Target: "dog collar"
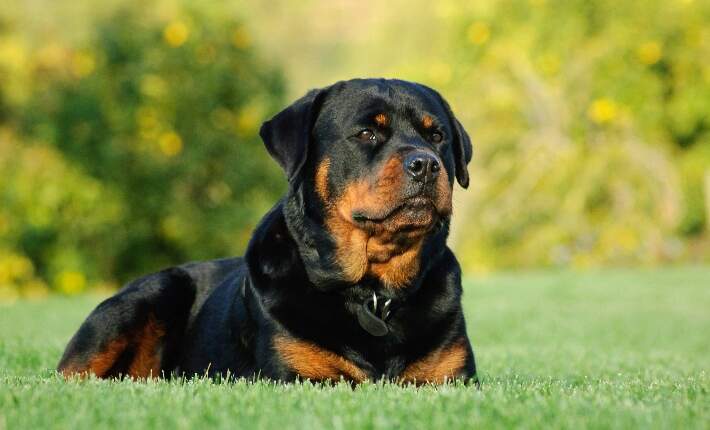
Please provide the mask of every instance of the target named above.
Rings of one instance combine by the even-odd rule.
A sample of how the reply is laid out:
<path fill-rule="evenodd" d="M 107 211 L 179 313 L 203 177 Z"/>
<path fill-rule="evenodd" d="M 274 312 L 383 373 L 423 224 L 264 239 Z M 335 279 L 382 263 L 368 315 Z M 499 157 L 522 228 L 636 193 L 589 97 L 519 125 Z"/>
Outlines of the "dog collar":
<path fill-rule="evenodd" d="M 368 297 L 364 302 L 357 307 L 357 317 L 359 325 L 372 336 L 381 337 L 389 333 L 389 328 L 386 322 L 391 313 L 392 299 L 383 300 L 378 298 L 377 294 L 373 292 L 372 297 Z M 251 286 L 250 277 L 247 275 L 243 277 L 240 288 L 240 292 L 245 301 L 245 307 L 248 314 L 249 312 L 247 293 L 251 291 Z"/>
<path fill-rule="evenodd" d="M 363 329 L 373 336 L 380 337 L 388 334 L 389 328 L 386 321 L 390 314 L 391 310 L 392 299 L 388 299 L 383 304 L 378 298 L 374 291 L 372 297 L 367 298 L 358 308 L 357 313 L 357 318 L 360 325 Z"/>

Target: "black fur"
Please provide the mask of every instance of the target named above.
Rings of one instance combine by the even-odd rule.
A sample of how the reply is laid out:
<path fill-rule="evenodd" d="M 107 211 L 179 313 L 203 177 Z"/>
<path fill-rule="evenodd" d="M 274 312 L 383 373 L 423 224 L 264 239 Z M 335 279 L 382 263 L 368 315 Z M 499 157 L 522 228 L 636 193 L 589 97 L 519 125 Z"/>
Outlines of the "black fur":
<path fill-rule="evenodd" d="M 396 381 L 408 365 L 462 338 L 465 342 L 466 361 L 456 376 L 471 380 L 475 375 L 474 357 L 467 336 L 461 304 L 461 276 L 458 262 L 446 243 L 449 225 L 447 216 L 425 238 L 418 273 L 404 288 L 387 288 L 370 275 L 355 283 L 348 282 L 334 254 L 336 245 L 325 223 L 326 208 L 316 192 L 314 172 L 324 158 L 330 159 L 329 191 L 335 196 L 352 181 L 372 174 L 374 167 L 393 154 L 416 150 L 434 152 L 447 170 L 450 187 L 455 177 L 464 188 L 470 183 L 467 168 L 472 152 L 470 140 L 444 99 L 431 88 L 405 81 L 368 79 L 340 82 L 322 90 L 313 90 L 262 126 L 261 135 L 268 150 L 285 171 L 290 184 L 289 192 L 263 218 L 251 238 L 245 257 L 186 264 L 133 281 L 94 310 L 70 342 L 58 367 L 64 374 L 92 372 L 91 359 L 103 355 L 112 340 L 131 337 L 152 316 L 166 332 L 154 352 L 160 356 L 160 375 L 258 377 L 289 381 L 300 377 L 272 345 L 277 334 L 308 342 L 351 361 L 372 380 L 384 378 Z M 372 336 L 357 323 L 356 310 L 375 292 L 384 300 L 393 299 L 393 313 L 387 321 L 390 333 L 381 337 Z M 392 112 L 393 121 L 386 130 L 378 130 L 383 144 L 364 146 L 351 138 L 358 130 L 370 127 L 369 118 L 377 112 Z M 139 344 L 129 342 L 109 370 L 98 376 L 110 377 L 130 374 Z M 437 147 L 426 140 L 429 132 L 416 124 L 423 112 L 432 116 L 445 141 Z"/>

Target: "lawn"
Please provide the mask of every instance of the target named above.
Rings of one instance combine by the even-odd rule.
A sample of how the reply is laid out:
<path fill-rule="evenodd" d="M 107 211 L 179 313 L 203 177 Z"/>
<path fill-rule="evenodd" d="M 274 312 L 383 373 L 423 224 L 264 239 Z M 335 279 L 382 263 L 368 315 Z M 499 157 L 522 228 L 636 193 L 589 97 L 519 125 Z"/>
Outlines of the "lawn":
<path fill-rule="evenodd" d="M 686 267 L 655 270 L 618 269 L 595 272 L 545 272 L 499 275 L 466 281 L 465 310 L 482 380 L 481 389 L 459 386 L 413 388 L 368 383 L 353 390 L 342 383 L 333 387 L 255 383 L 216 383 L 208 380 L 182 381 L 123 382 L 93 380 L 65 382 L 52 371 L 67 340 L 100 297 L 52 298 L 0 306 L 0 429 L 66 428 L 71 429 L 102 427 L 129 428 L 378 428 L 392 427 L 429 429 L 530 427 L 535 428 L 710 428 L 710 267 Z"/>

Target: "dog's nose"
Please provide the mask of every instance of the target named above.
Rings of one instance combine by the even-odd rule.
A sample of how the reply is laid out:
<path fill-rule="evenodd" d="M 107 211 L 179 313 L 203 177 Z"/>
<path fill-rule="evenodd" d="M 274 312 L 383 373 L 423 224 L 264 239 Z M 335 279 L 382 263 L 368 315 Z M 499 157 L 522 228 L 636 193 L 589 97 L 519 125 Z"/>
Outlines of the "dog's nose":
<path fill-rule="evenodd" d="M 404 166 L 405 170 L 415 181 L 424 182 L 429 182 L 436 179 L 440 170 L 440 164 L 438 160 L 434 155 L 420 152 L 409 155 L 404 161 Z"/>

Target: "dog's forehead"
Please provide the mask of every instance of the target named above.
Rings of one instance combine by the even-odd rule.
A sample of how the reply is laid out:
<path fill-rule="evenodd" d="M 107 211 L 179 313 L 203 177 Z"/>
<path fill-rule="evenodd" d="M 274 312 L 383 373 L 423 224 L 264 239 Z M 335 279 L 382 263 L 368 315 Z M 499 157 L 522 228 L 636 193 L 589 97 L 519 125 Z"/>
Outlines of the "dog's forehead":
<path fill-rule="evenodd" d="M 341 83 L 332 89 L 325 101 L 322 111 L 334 114 L 342 119 L 353 118 L 365 113 L 417 114 L 426 113 L 434 115 L 443 115 L 445 111 L 439 99 L 433 91 L 421 85 L 404 81 L 390 80 L 354 80 Z"/>

